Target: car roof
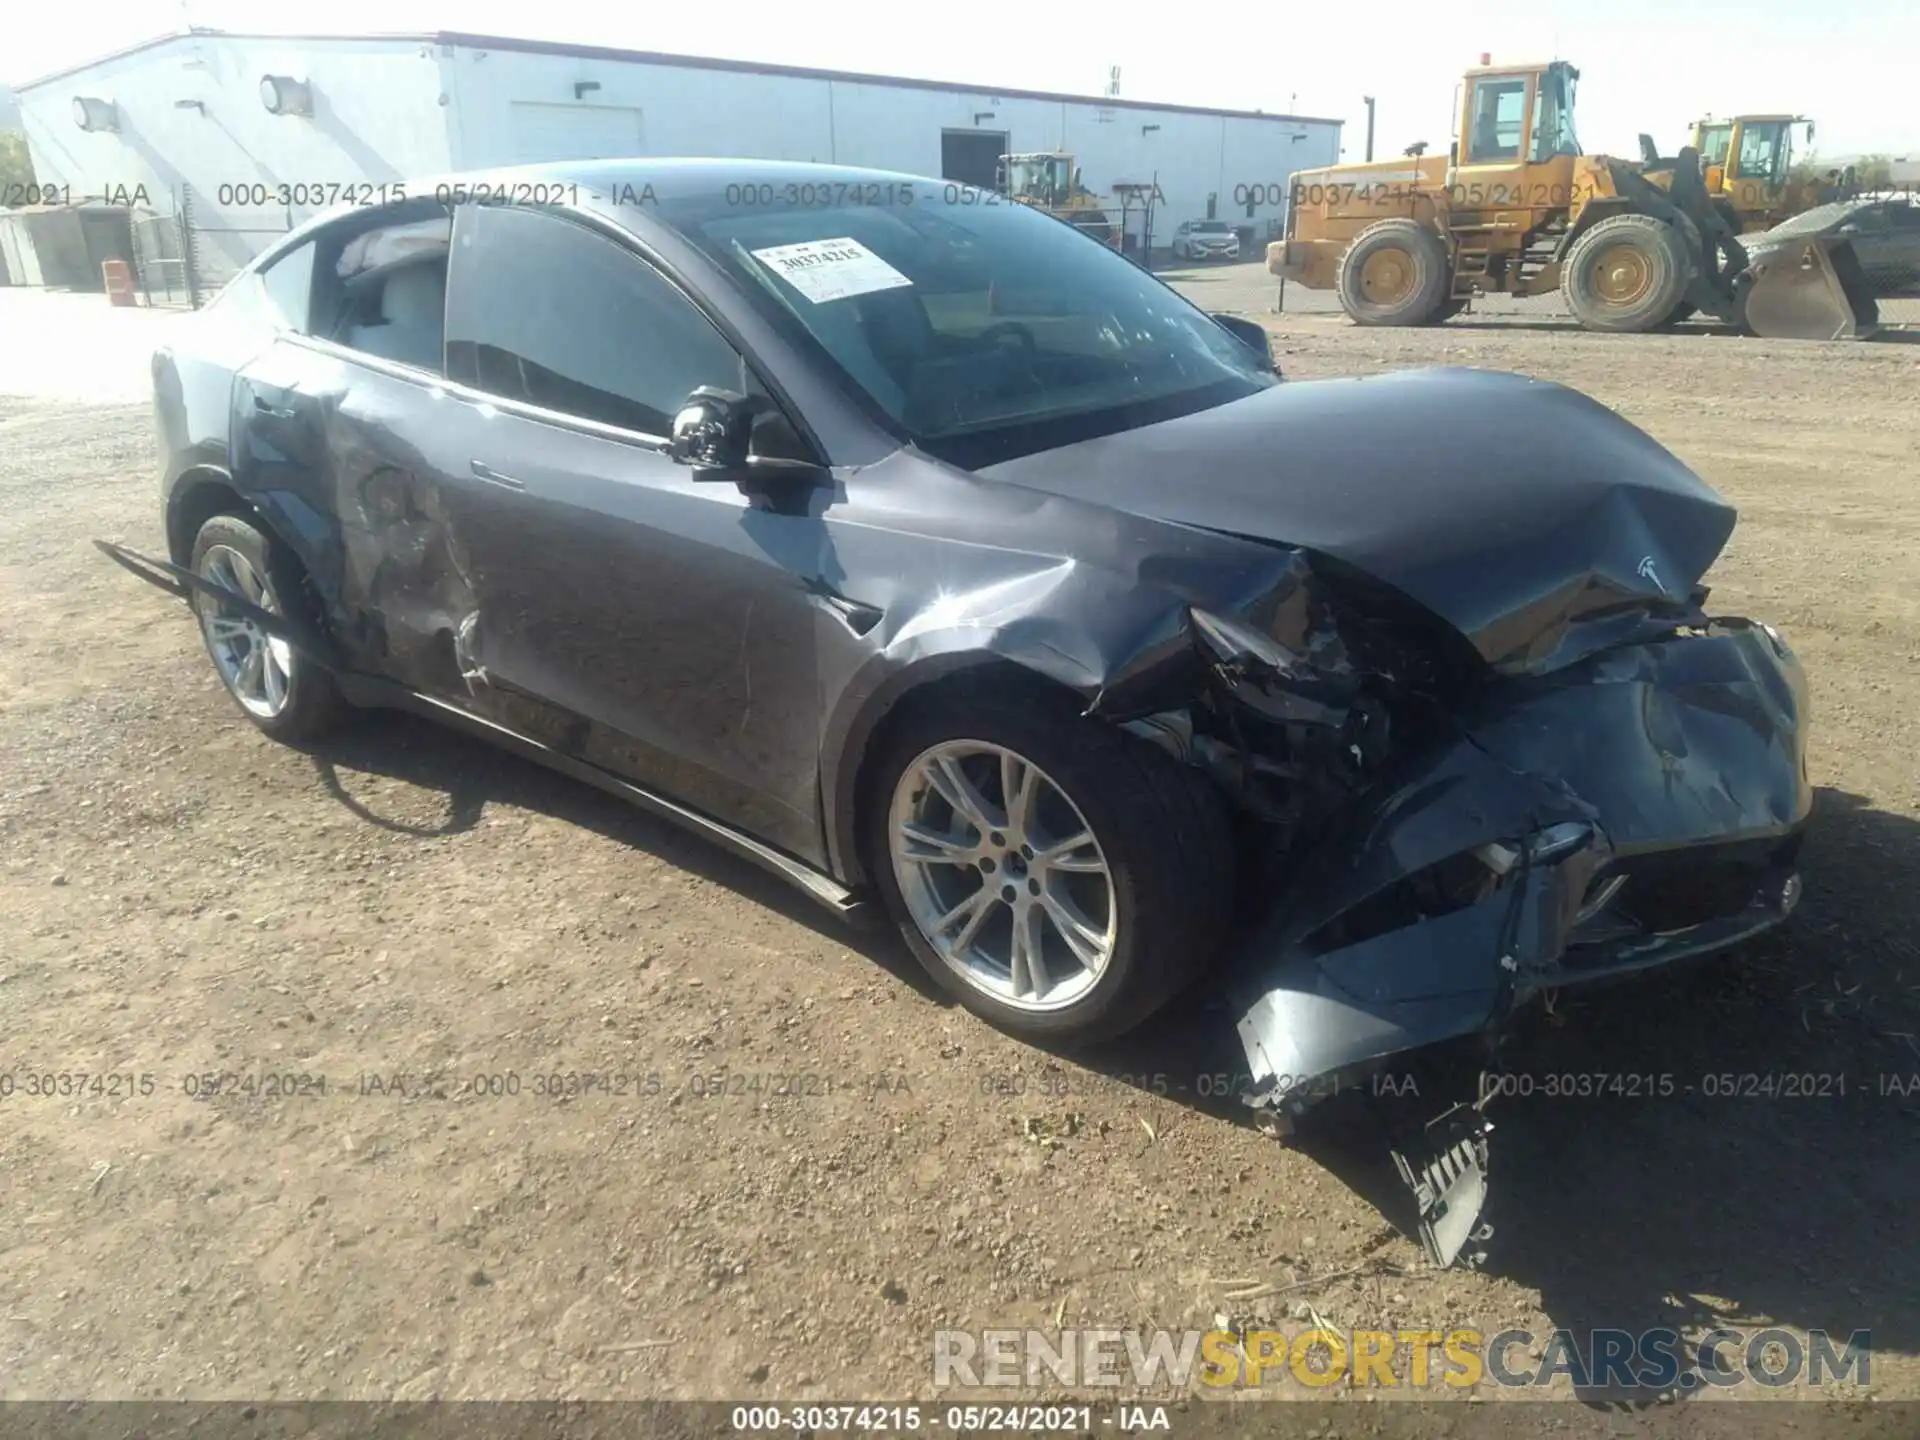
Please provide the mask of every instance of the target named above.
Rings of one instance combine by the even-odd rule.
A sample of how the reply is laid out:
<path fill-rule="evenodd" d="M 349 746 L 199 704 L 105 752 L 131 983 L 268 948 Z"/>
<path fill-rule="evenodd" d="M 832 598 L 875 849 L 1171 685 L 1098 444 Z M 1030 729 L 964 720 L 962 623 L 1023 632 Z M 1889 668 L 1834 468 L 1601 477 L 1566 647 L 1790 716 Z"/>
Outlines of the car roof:
<path fill-rule="evenodd" d="M 1884 205 L 1886 201 L 1879 199 L 1859 198 L 1820 205 L 1785 220 L 1760 235 L 1747 237 L 1744 245 L 1750 250 L 1763 247 L 1774 241 L 1819 234 Z"/>
<path fill-rule="evenodd" d="M 953 183 L 934 177 L 878 169 L 793 161 L 690 157 L 635 157 L 538 163 L 429 174 L 403 182 L 408 200 L 394 202 L 395 206 L 414 204 L 460 188 L 509 196 L 537 185 L 581 187 L 581 200 L 631 229 L 629 214 L 636 208 L 652 211 L 657 201 L 725 195 L 729 186 L 751 183 L 783 190 L 788 186 L 916 183 L 937 186 Z M 312 215 L 251 261 L 247 269 L 261 269 L 323 229 L 352 214 L 368 215 L 366 207 L 347 200 Z M 645 195 L 637 207 L 633 197 Z"/>
<path fill-rule="evenodd" d="M 544 181 L 579 185 L 584 188 L 641 189 L 650 185 L 659 198 L 710 195 L 736 183 L 774 184 L 897 182 L 909 180 L 935 184 L 951 183 L 935 177 L 872 168 L 795 161 L 684 157 L 666 158 L 636 157 L 549 162 L 433 176 L 426 185 L 478 185 L 487 183 Z"/>

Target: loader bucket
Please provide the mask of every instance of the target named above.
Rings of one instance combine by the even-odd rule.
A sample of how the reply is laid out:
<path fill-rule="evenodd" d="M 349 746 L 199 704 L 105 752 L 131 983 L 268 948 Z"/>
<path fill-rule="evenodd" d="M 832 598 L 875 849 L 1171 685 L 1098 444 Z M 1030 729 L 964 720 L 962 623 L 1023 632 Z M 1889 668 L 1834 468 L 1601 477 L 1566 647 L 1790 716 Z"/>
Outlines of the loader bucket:
<path fill-rule="evenodd" d="M 1807 339 L 1855 339 L 1869 337 L 1879 327 L 1878 307 L 1852 244 L 1841 237 L 1823 237 L 1797 241 L 1755 261 L 1752 267 L 1753 282 L 1744 299 L 1747 329 L 1761 337 Z"/>

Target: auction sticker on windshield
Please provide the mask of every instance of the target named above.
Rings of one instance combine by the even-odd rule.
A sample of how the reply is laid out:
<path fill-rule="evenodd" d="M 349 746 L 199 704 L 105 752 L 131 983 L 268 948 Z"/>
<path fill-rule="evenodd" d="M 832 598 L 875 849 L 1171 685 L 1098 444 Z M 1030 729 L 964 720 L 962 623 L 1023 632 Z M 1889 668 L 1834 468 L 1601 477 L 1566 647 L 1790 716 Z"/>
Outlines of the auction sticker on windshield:
<path fill-rule="evenodd" d="M 814 304 L 913 284 L 910 279 L 856 240 L 844 237 L 772 247 L 751 252 L 754 256 Z"/>

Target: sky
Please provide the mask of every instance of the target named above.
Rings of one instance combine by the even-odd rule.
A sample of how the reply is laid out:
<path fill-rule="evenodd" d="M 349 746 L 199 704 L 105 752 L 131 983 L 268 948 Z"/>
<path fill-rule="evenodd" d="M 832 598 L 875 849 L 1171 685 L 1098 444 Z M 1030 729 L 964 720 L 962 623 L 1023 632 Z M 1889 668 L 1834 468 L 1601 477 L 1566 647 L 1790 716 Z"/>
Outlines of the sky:
<path fill-rule="evenodd" d="M 953 8 L 898 0 L 833 0 L 829 5 L 732 0 L 723 8 L 660 3 L 620 7 L 606 0 L 308 0 L 89 0 L 19 7 L 0 47 L 0 83 L 14 85 L 189 24 L 246 32 L 329 33 L 457 30 L 1070 93 L 1099 94 L 1118 64 L 1122 97 L 1345 119 L 1345 159 L 1364 154 L 1367 94 L 1376 97 L 1376 157 L 1393 156 L 1414 140 L 1445 147 L 1459 72 L 1489 51 L 1497 64 L 1565 57 L 1581 68 L 1577 131 L 1586 150 L 1635 157 L 1643 130 L 1671 154 L 1700 115 L 1791 111 L 1817 119 L 1816 152 L 1829 158 L 1879 152 L 1920 161 L 1920 106 L 1913 101 L 1920 44 L 1920 0 L 1720 0 L 1702 5 L 1681 0 L 1542 0 L 1524 7 L 1467 0 L 1451 5 L 1375 0 L 1363 18 L 1354 5 L 1234 4 L 1207 11 L 1157 1 L 1093 8 L 1056 0 L 975 0 Z"/>

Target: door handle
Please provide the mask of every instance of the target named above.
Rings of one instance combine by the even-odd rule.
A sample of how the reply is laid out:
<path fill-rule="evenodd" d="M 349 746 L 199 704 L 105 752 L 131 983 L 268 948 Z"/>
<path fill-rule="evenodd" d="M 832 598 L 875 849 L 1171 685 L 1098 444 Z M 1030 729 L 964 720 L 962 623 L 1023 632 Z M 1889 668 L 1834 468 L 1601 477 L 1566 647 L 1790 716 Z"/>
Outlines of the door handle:
<path fill-rule="evenodd" d="M 470 462 L 470 470 L 474 477 L 487 483 L 523 493 L 526 488 L 524 482 L 513 477 L 500 473 L 477 459 Z"/>

